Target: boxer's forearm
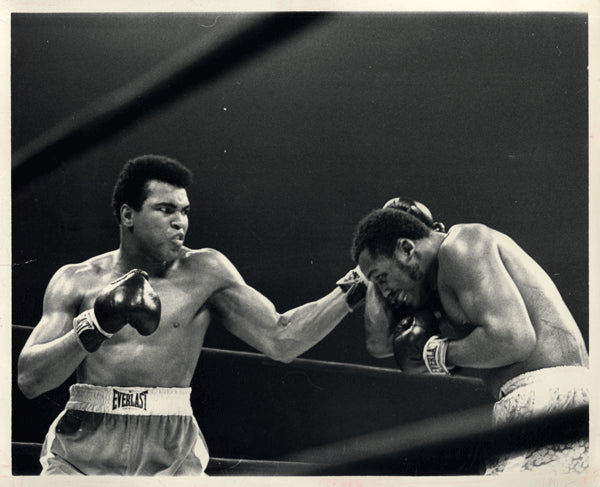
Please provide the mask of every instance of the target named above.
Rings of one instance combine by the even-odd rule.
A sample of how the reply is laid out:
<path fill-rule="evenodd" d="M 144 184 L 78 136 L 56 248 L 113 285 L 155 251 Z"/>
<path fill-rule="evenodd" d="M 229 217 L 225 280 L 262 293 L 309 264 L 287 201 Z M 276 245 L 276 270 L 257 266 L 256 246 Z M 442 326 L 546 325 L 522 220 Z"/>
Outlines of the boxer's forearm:
<path fill-rule="evenodd" d="M 364 318 L 366 349 L 371 355 L 377 358 L 385 358 L 393 355 L 392 334 L 390 331 L 390 317 L 381 301 L 376 294 L 376 291 L 372 283 L 369 283 L 366 295 Z"/>
<path fill-rule="evenodd" d="M 377 295 L 377 291 L 373 283 L 369 283 L 367 287 L 367 292 L 365 300 L 365 314 L 364 318 L 365 332 L 365 343 L 368 351 L 373 357 L 380 358 L 390 357 L 394 354 L 392 343 L 392 334 L 390 330 L 390 323 L 391 317 L 380 297 Z"/>
<path fill-rule="evenodd" d="M 330 333 L 350 312 L 345 299 L 345 293 L 337 288 L 330 293 L 316 301 L 305 304 L 290 310 L 280 315 L 277 326 L 274 331 L 274 341 L 273 345 L 278 360 L 289 362 L 309 349 Z"/>
<path fill-rule="evenodd" d="M 63 384 L 73 373 L 87 354 L 81 346 L 74 331 L 72 330 L 63 336 L 49 342 L 27 346 L 19 356 L 18 365 L 18 384 L 20 389 L 27 398 L 34 398 Z"/>
<path fill-rule="evenodd" d="M 494 333 L 482 326 L 477 326 L 469 335 L 462 339 L 449 341 L 446 357 L 446 365 L 473 368 L 495 368 L 509 365 L 522 360 L 527 357 L 535 344 L 535 340 L 532 342 L 529 336 L 511 334 L 505 335 Z"/>

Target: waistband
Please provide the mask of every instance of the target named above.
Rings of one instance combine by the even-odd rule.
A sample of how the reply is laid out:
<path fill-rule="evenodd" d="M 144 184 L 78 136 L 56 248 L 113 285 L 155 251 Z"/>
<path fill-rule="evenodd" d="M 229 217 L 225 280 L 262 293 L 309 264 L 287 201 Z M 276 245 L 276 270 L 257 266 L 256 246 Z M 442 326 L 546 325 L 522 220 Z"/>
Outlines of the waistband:
<path fill-rule="evenodd" d="M 547 384 L 551 386 L 561 386 L 573 388 L 589 388 L 590 382 L 589 369 L 581 366 L 556 366 L 530 371 L 516 376 L 510 379 L 501 387 L 499 395 L 500 399 L 522 387 L 537 384 Z"/>
<path fill-rule="evenodd" d="M 169 415 L 192 416 L 193 412 L 190 400 L 191 388 L 170 388 L 154 387 L 150 388 L 140 387 L 100 386 L 85 384 L 74 384 L 69 388 L 70 396 L 65 408 L 91 412 L 127 415 Z"/>

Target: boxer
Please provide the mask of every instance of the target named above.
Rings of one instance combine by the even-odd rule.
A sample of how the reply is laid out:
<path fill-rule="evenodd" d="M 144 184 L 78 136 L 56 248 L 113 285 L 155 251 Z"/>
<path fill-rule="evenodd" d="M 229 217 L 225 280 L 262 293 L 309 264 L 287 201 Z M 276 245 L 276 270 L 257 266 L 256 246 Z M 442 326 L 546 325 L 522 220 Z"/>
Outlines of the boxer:
<path fill-rule="evenodd" d="M 449 327 L 442 311 L 437 293 L 433 291 L 418 311 L 402 303 L 390 303 L 381 294 L 373 282 L 367 282 L 367 294 L 364 317 L 366 344 L 368 352 L 376 358 L 384 358 L 393 355 L 399 368 L 405 372 L 415 373 L 426 371 L 422 357 L 422 353 L 409 350 L 411 346 L 403 349 L 403 342 L 400 338 L 406 331 L 411 326 L 414 333 L 422 328 L 421 323 L 426 315 L 430 315 L 446 334 L 451 336 L 457 331 L 453 328 Z M 423 203 L 408 197 L 396 197 L 388 200 L 382 207 L 403 211 L 415 217 L 432 230 L 438 232 L 445 232 L 445 225 L 441 222 L 435 221 L 429 208 Z M 361 272 L 359 266 L 357 272 Z"/>
<path fill-rule="evenodd" d="M 324 297 L 280 314 L 271 301 L 247 284 L 231 262 L 215 249 L 192 249 L 184 245 L 189 222 L 190 202 L 186 191 L 192 180 L 191 172 L 178 161 L 164 156 L 144 155 L 126 162 L 114 186 L 112 206 L 120 234 L 120 247 L 82 262 L 63 266 L 52 277 L 45 291 L 41 318 L 26 343 L 18 359 L 18 384 L 25 397 L 34 398 L 60 385 L 76 373 L 66 407 L 49 428 L 41 453 L 42 474 L 129 475 L 203 475 L 209 459 L 208 448 L 191 410 L 190 386 L 209 324 L 217 315 L 227 330 L 276 361 L 289 362 L 327 335 L 347 314 L 363 303 L 366 287 L 360 280 L 337 286 Z"/>
<path fill-rule="evenodd" d="M 352 242 L 352 255 L 369 283 L 365 308 L 371 331 L 371 350 L 378 356 L 395 355 L 408 373 L 446 375 L 470 371 L 479 377 L 497 400 L 494 407 L 494 423 L 498 424 L 589 403 L 588 353 L 579 329 L 553 281 L 534 260 L 507 235 L 481 224 L 461 224 L 452 226 L 447 232 L 433 229 L 413 214 L 388 207 L 372 211 L 358 223 Z M 561 473 L 584 472 L 589 465 L 588 440 L 584 439 L 575 442 L 552 445 L 495 459 L 488 464 L 487 474 L 526 471 Z M 392 310 L 400 307 L 412 309 L 415 313 L 391 331 Z M 445 322 L 440 324 L 435 314 L 425 309 L 432 298 L 439 299 Z"/>

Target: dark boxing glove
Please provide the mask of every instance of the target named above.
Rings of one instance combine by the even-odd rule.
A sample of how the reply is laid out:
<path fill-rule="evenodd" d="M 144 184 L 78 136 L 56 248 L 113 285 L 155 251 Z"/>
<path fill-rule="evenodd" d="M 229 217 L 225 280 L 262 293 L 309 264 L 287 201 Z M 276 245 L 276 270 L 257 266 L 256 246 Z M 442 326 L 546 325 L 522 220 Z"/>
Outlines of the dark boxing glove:
<path fill-rule="evenodd" d="M 128 324 L 136 329 L 140 335 L 146 336 L 155 332 L 159 324 L 161 312 L 161 301 L 149 282 L 147 273 L 138 269 L 134 269 L 103 288 L 95 300 L 93 308 L 86 310 L 74 319 L 73 326 L 83 347 L 90 352 L 96 351 L 104 341 L 112 336 Z"/>
<path fill-rule="evenodd" d="M 404 211 L 414 216 L 433 230 L 441 232 L 445 232 L 445 225 L 440 222 L 435 222 L 431 213 L 427 206 L 420 202 L 406 197 L 397 197 L 389 200 L 384 204 L 383 208 L 392 208 Z"/>
<path fill-rule="evenodd" d="M 364 276 L 360 270 L 361 269 L 357 266 L 336 282 L 336 284 L 345 294 L 346 303 L 350 312 L 352 312 L 364 303 L 367 288 Z"/>
<path fill-rule="evenodd" d="M 393 331 L 393 349 L 395 361 L 400 369 L 404 372 L 416 374 L 417 373 L 427 373 L 427 369 L 423 359 L 423 351 L 428 340 L 437 333 L 439 333 L 435 317 L 432 311 L 428 309 L 421 309 L 403 318 Z"/>

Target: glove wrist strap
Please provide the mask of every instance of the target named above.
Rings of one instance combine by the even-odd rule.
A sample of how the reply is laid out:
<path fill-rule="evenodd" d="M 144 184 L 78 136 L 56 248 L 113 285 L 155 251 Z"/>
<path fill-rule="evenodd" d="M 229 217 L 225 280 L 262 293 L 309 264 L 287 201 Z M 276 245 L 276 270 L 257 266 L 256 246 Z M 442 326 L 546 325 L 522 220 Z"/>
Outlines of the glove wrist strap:
<path fill-rule="evenodd" d="M 357 266 L 336 282 L 336 284 L 345 294 L 344 296 L 349 312 L 353 312 L 357 308 L 363 303 L 366 295 L 366 285 L 364 276 L 359 267 Z"/>
<path fill-rule="evenodd" d="M 94 352 L 99 348 L 103 341 L 113 336 L 113 334 L 106 332 L 99 324 L 93 309 L 86 310 L 73 319 L 73 327 L 78 337 L 80 344 L 83 345 L 84 349 L 89 352 Z"/>
<path fill-rule="evenodd" d="M 426 343 L 423 350 L 423 360 L 429 372 L 434 375 L 450 375 L 450 372 L 455 366 L 446 366 L 446 357 L 449 339 L 434 335 Z"/>
<path fill-rule="evenodd" d="M 361 281 L 355 283 L 346 291 L 345 296 L 345 300 L 348 308 L 350 312 L 352 312 L 364 303 L 366 294 L 366 285 Z"/>

